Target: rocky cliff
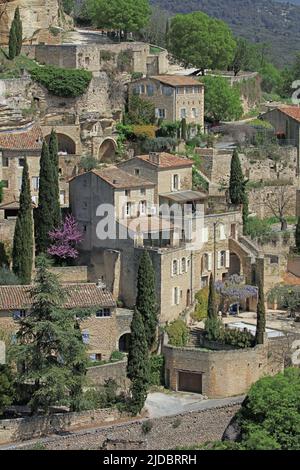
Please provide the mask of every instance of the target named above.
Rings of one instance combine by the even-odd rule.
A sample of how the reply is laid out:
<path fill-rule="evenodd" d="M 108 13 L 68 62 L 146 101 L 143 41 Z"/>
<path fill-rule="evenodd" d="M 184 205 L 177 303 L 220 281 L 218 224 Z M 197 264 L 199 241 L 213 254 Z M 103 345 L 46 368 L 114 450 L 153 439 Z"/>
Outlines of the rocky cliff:
<path fill-rule="evenodd" d="M 23 33 L 24 43 L 36 43 L 42 41 L 48 43 L 47 36 L 50 27 L 61 26 L 68 26 L 71 20 L 63 14 L 59 4 L 59 0 L 0 0 L 0 44 L 2 45 L 7 44 L 9 31 L 16 7 L 20 7 L 20 12 L 23 25 Z M 59 42 L 54 40 L 55 36 L 49 42 Z"/>

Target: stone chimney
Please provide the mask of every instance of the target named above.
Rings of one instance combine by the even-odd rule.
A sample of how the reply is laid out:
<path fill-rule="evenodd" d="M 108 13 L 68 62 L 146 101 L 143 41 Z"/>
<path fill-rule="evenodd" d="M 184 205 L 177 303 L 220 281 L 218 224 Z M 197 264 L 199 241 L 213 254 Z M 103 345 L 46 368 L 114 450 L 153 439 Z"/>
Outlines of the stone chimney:
<path fill-rule="evenodd" d="M 156 152 L 149 152 L 149 161 L 154 164 L 158 166 L 159 166 L 160 162 L 160 154 Z"/>

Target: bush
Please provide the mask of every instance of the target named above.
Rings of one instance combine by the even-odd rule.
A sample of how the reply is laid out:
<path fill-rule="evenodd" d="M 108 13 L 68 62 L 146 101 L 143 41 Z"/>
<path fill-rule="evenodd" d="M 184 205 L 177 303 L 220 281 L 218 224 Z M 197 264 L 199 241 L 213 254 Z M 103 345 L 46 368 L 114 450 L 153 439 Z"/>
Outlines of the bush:
<path fill-rule="evenodd" d="M 90 171 L 94 169 L 99 165 L 99 161 L 94 157 L 90 155 L 88 156 L 86 156 L 82 157 L 79 163 L 79 168 L 84 170 L 86 172 Z"/>
<path fill-rule="evenodd" d="M 163 137 L 157 137 L 159 138 L 151 139 L 147 139 L 143 142 L 142 147 L 142 151 L 147 152 L 145 153 L 154 152 L 171 152 L 175 147 L 177 143 L 176 139 Z"/>
<path fill-rule="evenodd" d="M 160 123 L 160 128 L 157 130 L 156 135 L 158 137 L 168 137 L 176 139 L 179 136 L 181 124 L 180 121 L 172 122 L 174 121 L 162 121 L 161 125 Z"/>
<path fill-rule="evenodd" d="M 141 72 L 132 72 L 131 75 L 131 79 L 133 80 L 137 80 L 143 78 L 143 73 Z"/>
<path fill-rule="evenodd" d="M 133 125 L 132 128 L 133 128 L 133 132 L 136 136 L 137 137 L 147 138 L 154 139 L 157 127 L 154 125 Z"/>
<path fill-rule="evenodd" d="M 223 326 L 221 320 L 218 318 L 210 318 L 208 317 L 205 322 L 205 334 L 208 340 L 211 341 L 220 341 L 222 336 L 222 330 Z"/>
<path fill-rule="evenodd" d="M 144 434 L 148 434 L 152 429 L 153 427 L 153 423 L 151 421 L 147 420 L 148 421 L 143 422 L 142 427 L 142 431 Z"/>
<path fill-rule="evenodd" d="M 159 386 L 164 385 L 164 356 L 162 355 L 154 355 L 150 356 L 150 385 L 154 385 Z"/>
<path fill-rule="evenodd" d="M 129 111 L 127 117 L 129 124 L 135 124 L 139 125 L 150 124 L 155 124 L 155 107 L 153 103 L 148 100 L 144 99 L 134 95 L 130 97 L 129 104 Z"/>
<path fill-rule="evenodd" d="M 169 339 L 169 344 L 173 346 L 181 347 L 185 347 L 187 345 L 189 334 L 188 328 L 184 321 L 180 319 L 177 319 L 172 322 L 166 327 L 166 331 L 168 335 Z"/>
<path fill-rule="evenodd" d="M 196 321 L 200 321 L 207 317 L 208 301 L 208 286 L 206 286 L 198 292 L 195 294 L 196 304 L 195 311 L 191 314 L 192 319 Z"/>
<path fill-rule="evenodd" d="M 92 79 L 92 73 L 86 70 L 76 69 L 65 69 L 49 65 L 44 66 L 35 66 L 30 72 L 32 79 L 44 86 L 52 95 L 63 97 L 77 97 L 83 95 L 86 91 Z"/>
<path fill-rule="evenodd" d="M 0 285 L 16 285 L 20 284 L 20 281 L 16 275 L 6 267 L 0 267 Z"/>
<path fill-rule="evenodd" d="M 225 328 L 222 332 L 221 334 L 221 338 L 220 338 L 223 343 L 231 346 L 243 349 L 244 348 L 249 348 L 254 346 L 255 344 L 255 339 L 253 335 L 248 331 L 247 330 L 243 331 L 236 329 Z"/>
<path fill-rule="evenodd" d="M 195 190 L 199 190 L 208 191 L 209 189 L 209 184 L 204 178 L 197 170 L 194 166 L 192 169 L 192 179 L 193 187 Z"/>
<path fill-rule="evenodd" d="M 0 415 L 3 413 L 4 409 L 8 406 L 13 402 L 14 394 L 13 379 L 13 375 L 11 369 L 8 365 L 4 365 L 0 364 Z"/>
<path fill-rule="evenodd" d="M 263 219 L 259 219 L 256 217 L 249 217 L 247 223 L 247 233 L 252 239 L 257 238 L 265 237 L 269 235 L 270 233 L 271 224 L 269 220 Z"/>
<path fill-rule="evenodd" d="M 124 353 L 123 353 L 120 351 L 113 351 L 110 357 L 110 361 L 121 361 L 124 357 Z"/>

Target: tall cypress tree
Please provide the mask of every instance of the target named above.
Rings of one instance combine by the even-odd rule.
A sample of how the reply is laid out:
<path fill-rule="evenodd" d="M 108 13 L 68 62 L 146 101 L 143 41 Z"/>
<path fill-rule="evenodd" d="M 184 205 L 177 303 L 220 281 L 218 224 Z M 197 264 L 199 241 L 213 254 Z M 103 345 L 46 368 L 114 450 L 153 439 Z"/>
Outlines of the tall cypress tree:
<path fill-rule="evenodd" d="M 17 45 L 16 46 L 16 56 L 20 55 L 22 47 L 23 36 L 23 32 L 22 23 L 20 16 L 20 11 L 18 6 L 15 11 L 14 19 L 16 32 Z"/>
<path fill-rule="evenodd" d="M 145 331 L 148 348 L 151 349 L 155 341 L 158 322 L 158 311 L 156 299 L 155 273 L 149 253 L 145 250 L 142 254 L 140 260 L 137 279 L 137 288 L 136 307 L 142 316 L 145 328 Z"/>
<path fill-rule="evenodd" d="M 297 222 L 295 236 L 295 242 L 297 253 L 300 253 L 300 217 L 298 217 Z"/>
<path fill-rule="evenodd" d="M 181 138 L 186 141 L 187 139 L 187 123 L 185 118 L 184 117 L 181 121 Z"/>
<path fill-rule="evenodd" d="M 214 279 L 212 274 L 210 275 L 209 286 L 208 305 L 208 309 L 207 313 L 208 313 L 207 317 L 211 319 L 217 319 L 218 317 L 217 313 L 216 296 L 214 283 Z"/>
<path fill-rule="evenodd" d="M 52 190 L 53 192 L 53 222 L 55 227 L 59 226 L 61 222 L 61 213 L 59 195 L 59 167 L 58 146 L 58 142 L 56 132 L 52 129 L 49 141 L 49 154 L 53 167 L 53 176 L 54 178 Z"/>
<path fill-rule="evenodd" d="M 13 266 L 13 271 L 19 278 L 23 284 L 30 284 L 31 280 L 33 259 L 33 230 L 32 207 L 32 203 L 30 189 L 30 184 L 27 160 L 25 158 L 22 179 L 22 184 L 20 196 L 20 205 L 16 223 L 14 235 L 12 256 Z"/>
<path fill-rule="evenodd" d="M 127 372 L 127 376 L 131 381 L 131 396 L 130 409 L 134 415 L 135 414 L 139 413 L 143 407 L 147 396 L 147 390 L 149 382 L 149 358 L 148 347 L 145 330 L 145 322 L 140 312 L 135 308 L 131 325 L 131 332 L 128 356 Z"/>
<path fill-rule="evenodd" d="M 239 152 L 235 149 L 232 157 L 231 164 L 230 178 L 229 187 L 229 191 L 230 199 L 232 204 L 243 204 L 244 200 L 244 194 L 245 190 L 244 177 L 238 153 Z"/>
<path fill-rule="evenodd" d="M 17 43 L 18 45 L 17 37 L 16 24 L 15 20 L 13 20 L 11 26 L 9 34 L 9 59 L 12 60 L 16 57 L 17 53 Z"/>
<path fill-rule="evenodd" d="M 266 327 L 265 304 L 263 286 L 261 278 L 259 275 L 257 284 L 258 288 L 258 294 L 257 315 L 256 335 L 255 340 L 256 344 L 263 344 L 264 342 L 264 336 Z"/>
<path fill-rule="evenodd" d="M 47 144 L 44 140 L 40 160 L 40 171 L 39 194 L 38 206 L 35 212 L 35 232 L 36 250 L 37 254 L 45 253 L 50 244 L 49 233 L 55 226 L 53 209 L 54 203 L 53 190 L 54 174 L 52 162 L 50 158 L 49 149 Z"/>

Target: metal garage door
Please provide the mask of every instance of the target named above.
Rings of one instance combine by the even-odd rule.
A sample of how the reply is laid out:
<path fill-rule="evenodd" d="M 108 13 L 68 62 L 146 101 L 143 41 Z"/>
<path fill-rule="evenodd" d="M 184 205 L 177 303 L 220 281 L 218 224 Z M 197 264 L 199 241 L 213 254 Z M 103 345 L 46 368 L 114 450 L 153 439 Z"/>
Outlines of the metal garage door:
<path fill-rule="evenodd" d="M 196 373 L 180 371 L 178 373 L 178 391 L 182 391 L 196 393 L 202 394 L 202 374 L 200 373 Z"/>

